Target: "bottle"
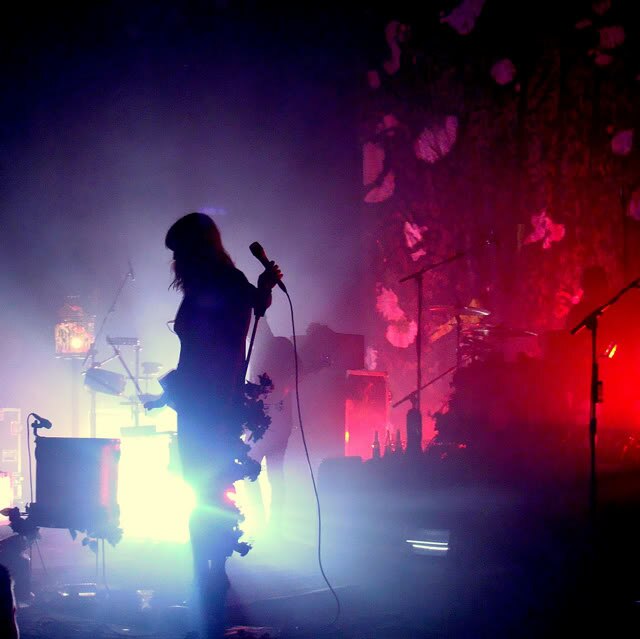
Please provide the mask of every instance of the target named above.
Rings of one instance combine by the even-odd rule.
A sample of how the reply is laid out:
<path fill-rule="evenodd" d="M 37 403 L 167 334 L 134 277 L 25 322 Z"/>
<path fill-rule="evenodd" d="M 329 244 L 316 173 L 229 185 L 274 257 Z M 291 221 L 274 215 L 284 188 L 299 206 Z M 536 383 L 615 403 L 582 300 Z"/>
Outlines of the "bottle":
<path fill-rule="evenodd" d="M 379 439 L 378 430 L 376 430 L 374 436 L 374 440 L 372 444 L 372 459 L 380 459 L 381 455 L 381 451 Z"/>
<path fill-rule="evenodd" d="M 400 429 L 397 429 L 396 434 L 394 446 L 394 451 L 395 455 L 402 455 L 404 451 L 403 452 L 403 447 L 401 437 Z"/>
<path fill-rule="evenodd" d="M 407 436 L 406 449 L 406 453 L 416 454 L 422 452 L 422 419 L 420 411 L 419 411 L 414 407 L 407 412 L 406 423 Z"/>
<path fill-rule="evenodd" d="M 387 429 L 386 432 L 386 436 L 384 450 L 384 456 L 386 457 L 390 457 L 393 451 L 392 448 L 391 438 L 389 429 Z"/>

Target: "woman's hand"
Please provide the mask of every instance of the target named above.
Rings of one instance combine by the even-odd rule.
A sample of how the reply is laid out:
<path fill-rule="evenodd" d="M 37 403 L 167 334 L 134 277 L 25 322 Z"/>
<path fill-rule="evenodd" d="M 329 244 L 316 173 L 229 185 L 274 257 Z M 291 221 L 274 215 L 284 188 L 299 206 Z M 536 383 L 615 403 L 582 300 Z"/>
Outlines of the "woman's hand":
<path fill-rule="evenodd" d="M 274 261 L 270 261 L 269 264 L 261 274 L 258 279 L 258 288 L 265 290 L 270 290 L 283 278 L 282 273 L 278 265 Z"/>
<path fill-rule="evenodd" d="M 139 396 L 140 401 L 142 401 L 146 411 L 155 409 L 160 408 L 168 404 L 168 399 L 166 393 L 162 393 L 164 394 L 158 395 L 144 394 Z"/>

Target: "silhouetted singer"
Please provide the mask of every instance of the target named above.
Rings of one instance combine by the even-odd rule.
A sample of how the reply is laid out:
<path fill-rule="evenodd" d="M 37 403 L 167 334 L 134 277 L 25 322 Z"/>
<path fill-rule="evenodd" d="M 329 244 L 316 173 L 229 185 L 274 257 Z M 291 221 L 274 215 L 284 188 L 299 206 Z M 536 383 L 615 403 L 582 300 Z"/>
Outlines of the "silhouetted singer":
<path fill-rule="evenodd" d="M 173 224 L 166 235 L 165 244 L 173 253 L 174 288 L 183 293 L 183 299 L 175 319 L 174 329 L 180 340 L 180 354 L 177 368 L 162 380 L 165 391 L 162 402 L 171 402 L 178 414 L 178 443 L 184 476 L 196 493 L 197 504 L 190 521 L 195 583 L 200 605 L 201 635 L 210 639 L 222 637 L 224 630 L 224 603 L 229 584 L 225 570 L 226 559 L 238 548 L 237 511 L 226 503 L 225 494 L 234 480 L 241 479 L 243 459 L 248 464 L 248 446 L 241 441 L 242 423 L 238 413 L 243 400 L 246 339 L 253 311 L 262 316 L 271 303 L 271 290 L 283 276 L 275 262 L 268 262 L 255 288 L 235 265 L 223 246 L 219 230 L 211 218 L 201 213 L 189 213 Z M 160 402 L 146 404 L 150 408 L 157 406 Z"/>

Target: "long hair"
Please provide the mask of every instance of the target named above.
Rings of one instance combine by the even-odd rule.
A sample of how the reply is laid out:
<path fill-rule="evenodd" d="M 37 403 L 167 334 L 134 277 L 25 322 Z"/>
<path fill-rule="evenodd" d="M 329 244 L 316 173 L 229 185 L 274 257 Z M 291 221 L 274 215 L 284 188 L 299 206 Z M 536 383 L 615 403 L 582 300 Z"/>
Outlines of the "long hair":
<path fill-rule="evenodd" d="M 174 252 L 173 268 L 174 278 L 170 286 L 184 293 L 189 289 L 198 288 L 222 272 L 235 267 L 233 262 L 223 245 L 219 229 L 213 220 L 205 214 L 194 212 L 182 217 L 173 224 L 167 233 L 165 240 L 166 247 Z"/>

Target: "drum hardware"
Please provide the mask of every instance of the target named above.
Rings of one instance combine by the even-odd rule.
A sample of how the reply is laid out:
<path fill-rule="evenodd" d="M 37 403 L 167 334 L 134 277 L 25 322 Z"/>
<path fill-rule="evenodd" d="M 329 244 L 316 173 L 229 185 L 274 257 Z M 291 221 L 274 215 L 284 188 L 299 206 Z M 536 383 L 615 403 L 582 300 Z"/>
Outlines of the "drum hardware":
<path fill-rule="evenodd" d="M 452 366 L 446 370 L 422 385 L 420 390 L 423 390 L 428 387 L 432 385 L 449 374 L 453 372 L 459 368 L 458 364 Z M 410 401 L 415 402 L 416 391 L 413 391 L 407 395 L 399 400 L 392 404 L 392 409 L 400 405 L 406 401 Z"/>
<path fill-rule="evenodd" d="M 523 329 L 510 327 L 503 324 L 484 324 L 479 327 L 487 337 L 492 337 L 498 339 L 529 337 L 537 337 L 539 333 Z"/>
<path fill-rule="evenodd" d="M 163 368 L 162 364 L 158 362 L 152 362 L 146 361 L 141 363 L 143 373 L 139 378 L 144 381 L 144 391 L 143 395 L 138 396 L 139 401 L 143 404 L 148 401 L 152 394 L 150 393 L 149 384 L 151 380 L 157 380 Z"/>
<path fill-rule="evenodd" d="M 453 316 L 469 316 L 486 317 L 491 315 L 491 311 L 483 308 L 470 306 L 433 305 L 427 308 L 430 312 L 443 312 Z"/>
<path fill-rule="evenodd" d="M 120 396 L 124 391 L 126 383 L 126 378 L 122 375 L 99 367 L 98 364 L 84 371 L 84 383 L 86 387 L 95 392 L 103 393 L 116 396 Z"/>
<path fill-rule="evenodd" d="M 423 280 L 425 273 L 466 256 L 469 252 L 462 251 L 453 254 L 442 260 L 428 265 L 419 270 L 400 279 L 399 283 L 406 282 L 412 280 L 416 282 L 417 298 L 417 324 L 416 345 L 417 375 L 415 391 L 406 396 L 395 405 L 397 405 L 406 401 L 411 401 L 411 407 L 407 414 L 407 421 L 413 424 L 418 424 L 417 432 L 415 432 L 415 440 L 421 443 L 422 435 L 421 392 L 423 388 L 422 381 L 422 338 L 423 322 L 422 318 L 423 302 Z M 460 365 L 458 360 L 456 366 Z"/>
<path fill-rule="evenodd" d="M 98 331 L 82 363 L 83 368 L 88 366 L 88 369 L 98 368 L 109 360 L 106 360 L 99 364 L 96 362 L 97 354 L 96 344 L 102 335 L 108 319 L 115 312 L 117 303 L 125 286 L 129 280 L 134 281 L 133 270 L 130 263 L 127 272 L 122 279 L 110 306 L 103 318 Z M 112 347 L 115 355 L 123 365 L 129 376 L 140 393 L 137 379 L 139 372 L 138 368 L 139 364 L 139 352 L 140 348 L 138 340 L 134 345 L 136 350 L 136 378 L 132 376 L 126 364 L 120 355 L 118 348 L 119 344 L 110 343 L 109 339 L 125 339 L 123 338 L 109 338 L 107 335 L 107 341 Z M 91 388 L 90 429 L 90 437 L 95 438 L 97 433 L 96 391 Z M 137 412 L 135 416 L 137 418 Z"/>
<path fill-rule="evenodd" d="M 399 280 L 399 284 L 412 280 L 416 282 L 417 296 L 417 323 L 416 346 L 417 373 L 416 390 L 408 395 L 399 402 L 410 401 L 412 406 L 407 417 L 420 422 L 422 418 L 420 413 L 421 407 L 420 395 L 423 387 L 422 382 L 422 340 L 423 280 L 425 273 L 462 258 L 470 256 L 485 249 L 493 243 L 493 231 L 490 238 L 477 242 L 464 251 L 459 251 L 437 262 L 429 264 L 415 272 L 405 276 Z M 460 349 L 458 348 L 456 365 L 454 369 L 462 365 Z M 458 319 L 458 344 L 460 340 L 460 323 Z M 410 411 L 417 411 L 418 415 L 412 415 Z"/>
<path fill-rule="evenodd" d="M 156 362 L 150 362 L 142 362 L 141 365 L 143 372 L 142 378 L 147 379 L 147 378 L 151 379 L 157 377 L 160 373 L 163 368 L 163 364 Z"/>
<path fill-rule="evenodd" d="M 109 345 L 116 346 L 133 346 L 137 347 L 140 346 L 140 342 L 138 338 L 132 337 L 111 337 L 107 336 L 106 341 Z"/>
<path fill-rule="evenodd" d="M 477 337 L 485 337 L 488 331 L 480 322 L 492 314 L 488 309 L 472 306 L 463 306 L 459 303 L 455 305 L 433 305 L 427 308 L 432 313 L 446 313 L 452 317 L 445 324 L 438 327 L 429 335 L 431 341 L 435 341 L 455 328 L 456 336 L 456 363 L 458 367 L 462 366 L 465 358 L 470 361 L 479 357 L 478 351 L 469 353 L 469 349 L 473 347 L 475 341 L 469 339 L 469 334 L 472 330 Z"/>

